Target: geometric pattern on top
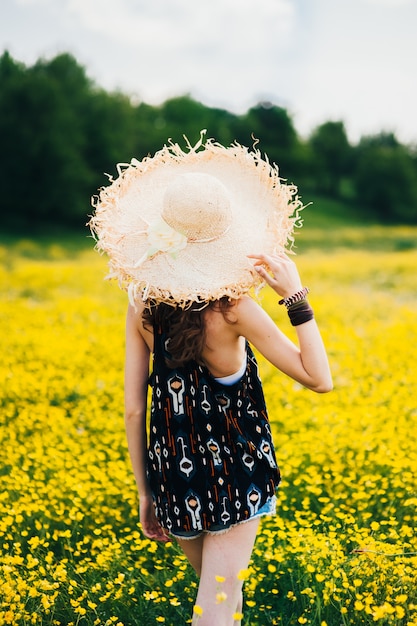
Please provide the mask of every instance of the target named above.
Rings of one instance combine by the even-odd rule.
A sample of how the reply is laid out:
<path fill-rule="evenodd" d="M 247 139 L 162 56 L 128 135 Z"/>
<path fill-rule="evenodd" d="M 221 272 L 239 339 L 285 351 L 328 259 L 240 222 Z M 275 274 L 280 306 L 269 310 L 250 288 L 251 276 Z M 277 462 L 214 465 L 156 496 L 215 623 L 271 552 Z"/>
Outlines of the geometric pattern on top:
<path fill-rule="evenodd" d="M 251 348 L 247 342 L 247 368 L 241 379 L 232 385 L 224 385 L 213 377 L 205 366 L 192 361 L 179 368 L 171 369 L 165 364 L 166 344 L 164 335 L 158 328 L 154 328 L 154 363 L 151 377 L 152 397 L 147 464 L 147 471 L 159 521 L 170 533 L 179 537 L 190 538 L 197 536 L 203 531 L 220 532 L 256 516 L 275 495 L 280 479 L 257 363 Z"/>

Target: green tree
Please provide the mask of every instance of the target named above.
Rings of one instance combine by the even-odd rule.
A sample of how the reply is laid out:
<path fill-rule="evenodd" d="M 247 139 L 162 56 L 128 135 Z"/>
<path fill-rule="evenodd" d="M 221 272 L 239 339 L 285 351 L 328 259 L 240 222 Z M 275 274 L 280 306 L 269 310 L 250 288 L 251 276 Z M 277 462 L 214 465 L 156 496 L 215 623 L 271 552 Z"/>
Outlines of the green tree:
<path fill-rule="evenodd" d="M 385 222 L 398 222 L 417 223 L 417 172 L 416 163 L 413 155 L 407 147 L 401 145 L 393 134 L 382 133 L 378 135 L 362 138 L 356 150 L 356 167 L 354 179 L 357 197 L 380 219 Z"/>
<path fill-rule="evenodd" d="M 313 159 L 312 164 L 315 174 L 316 187 L 318 191 L 331 196 L 336 197 L 341 195 L 341 185 L 342 179 L 350 173 L 352 164 L 352 149 L 349 143 L 343 122 L 339 121 L 335 122 L 329 121 L 317 127 L 310 136 L 310 146 Z"/>
<path fill-rule="evenodd" d="M 0 182 L 1 187 L 0 208 L 3 226 L 28 227 L 50 223 L 84 225 L 91 210 L 90 198 L 105 181 L 102 173 L 116 174 L 115 164 L 155 153 L 169 138 L 185 147 L 184 134 L 192 144 L 197 142 L 203 128 L 209 137 L 227 146 L 235 140 L 250 147 L 255 144 L 271 161 L 277 163 L 282 177 L 295 182 L 303 189 L 314 189 L 326 195 L 343 195 L 348 183 L 353 186 L 358 199 L 381 220 L 417 222 L 417 154 L 411 148 L 401 145 L 393 134 L 382 133 L 376 136 L 363 138 L 355 148 L 350 147 L 343 122 L 328 122 L 316 128 L 308 140 L 300 141 L 288 110 L 263 101 L 239 117 L 221 108 L 208 107 L 186 95 L 170 99 L 158 106 L 132 102 L 128 96 L 99 89 L 87 76 L 84 68 L 69 54 L 61 54 L 48 61 L 41 60 L 31 67 L 18 63 L 6 51 L 0 58 Z"/>
<path fill-rule="evenodd" d="M 0 198 L 0 207 L 3 225 L 8 225 L 12 222 L 19 223 L 19 215 L 16 210 L 17 202 L 16 196 L 22 192 L 20 188 L 23 183 L 24 173 L 28 166 L 26 157 L 25 144 L 25 138 L 23 133 L 18 133 L 19 119 L 18 111 L 22 95 L 20 86 L 25 77 L 25 65 L 15 62 L 11 57 L 7 50 L 0 58 L 0 143 L 1 147 L 0 156 L 0 187 L 2 191 Z"/>
<path fill-rule="evenodd" d="M 84 134 L 86 140 L 83 152 L 83 158 L 92 175 L 92 187 L 94 191 L 105 182 L 103 178 L 103 172 L 114 176 L 116 172 L 115 167 L 117 163 L 129 161 L 135 154 L 137 143 L 137 132 L 135 110 L 128 97 L 120 93 L 108 93 L 103 90 L 93 89 L 89 95 L 83 112 Z"/>
<path fill-rule="evenodd" d="M 61 55 L 50 62 L 40 61 L 31 68 L 18 67 L 13 69 L 7 54 L 1 58 L 0 83 L 0 130 L 3 152 L 0 182 L 3 191 L 1 200 L 2 210 L 16 225 L 36 226 L 40 222 L 62 222 L 75 221 L 86 214 L 86 197 L 92 181 L 91 170 L 87 167 L 83 157 L 86 138 L 83 129 L 83 104 L 82 92 L 88 93 L 89 83 L 84 72 L 70 55 Z"/>
<path fill-rule="evenodd" d="M 297 173 L 297 159 L 298 139 L 292 119 L 286 110 L 269 102 L 262 102 L 251 108 L 241 119 L 240 127 L 236 128 L 238 141 L 245 145 L 253 145 L 254 141 L 259 140 L 258 148 L 267 155 L 270 160 L 278 165 L 280 172 L 284 178 L 295 178 Z"/>
<path fill-rule="evenodd" d="M 168 137 L 184 146 L 184 135 L 192 145 L 196 143 L 200 136 L 200 131 L 204 129 L 207 131 L 207 137 L 212 138 L 225 144 L 229 144 L 234 139 L 231 130 L 235 116 L 231 113 L 221 109 L 208 107 L 186 95 L 169 99 L 155 110 L 154 124 L 155 136 L 159 146 L 163 144 Z"/>

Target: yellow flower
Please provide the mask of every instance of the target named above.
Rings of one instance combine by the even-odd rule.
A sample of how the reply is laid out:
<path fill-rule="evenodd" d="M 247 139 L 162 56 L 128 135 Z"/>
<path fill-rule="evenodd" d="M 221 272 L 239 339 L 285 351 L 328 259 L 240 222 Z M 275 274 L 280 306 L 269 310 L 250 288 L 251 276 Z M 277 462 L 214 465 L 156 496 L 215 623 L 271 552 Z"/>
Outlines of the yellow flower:
<path fill-rule="evenodd" d="M 396 617 L 401 620 L 404 618 L 405 614 L 405 609 L 401 606 L 396 606 L 395 609 Z"/>
<path fill-rule="evenodd" d="M 227 594 L 224 592 L 218 592 L 216 595 L 216 604 L 219 604 L 223 602 L 227 599 Z"/>
<path fill-rule="evenodd" d="M 137 504 L 133 475 L 127 459 L 120 407 L 123 403 L 120 364 L 123 359 L 123 325 L 126 295 L 99 278 L 105 273 L 106 260 L 84 250 L 70 255 L 60 244 L 46 245 L 45 256 L 39 243 L 27 241 L 5 246 L 0 240 L 0 284 L 6 297 L 0 298 L 0 337 L 3 350 L 0 362 L 0 472 L 1 476 L 0 519 L 2 586 L 0 614 L 5 622 L 35 625 L 52 620 L 59 606 L 66 605 L 61 622 L 73 625 L 86 609 L 94 626 L 122 624 L 119 617 L 101 620 L 95 614 L 103 603 L 117 613 L 116 607 L 134 601 L 144 613 L 148 606 L 172 625 L 179 607 L 193 606 L 197 584 L 183 556 L 168 544 L 162 552 L 157 543 L 144 538 L 137 523 L 128 521 Z M 316 285 L 315 307 L 331 356 L 336 391 L 328 395 L 313 395 L 279 373 L 261 357 L 260 364 L 273 436 L 280 442 L 278 460 L 286 470 L 280 497 L 282 519 L 264 519 L 250 567 L 237 576 L 248 585 L 248 606 L 257 609 L 259 625 L 268 621 L 269 605 L 264 602 L 266 588 L 276 601 L 275 577 L 283 565 L 294 583 L 287 602 L 313 608 L 316 594 L 322 594 L 328 625 L 338 622 L 402 623 L 417 626 L 415 532 L 415 508 L 413 428 L 417 415 L 411 390 L 417 369 L 408 353 L 417 340 L 415 317 L 415 273 L 417 248 L 396 251 L 391 231 L 370 229 L 380 239 L 391 237 L 392 252 L 345 250 L 302 256 L 298 260 L 307 284 Z M 278 317 L 275 292 L 262 296 L 266 308 Z M 407 242 L 417 242 L 417 228 L 394 231 Z M 280 429 L 283 408 L 293 416 L 289 430 Z M 176 575 L 164 575 L 167 560 L 174 564 Z M 329 443 L 329 423 L 339 455 Z M 219 575 L 214 593 L 226 587 Z M 358 546 L 346 559 L 345 545 Z M 174 253 L 175 240 L 161 245 Z M 386 557 L 409 552 L 407 560 Z M 379 472 L 382 454 L 388 471 Z M 181 580 L 178 598 L 172 592 Z M 365 290 L 372 295 L 363 306 Z M 306 610 L 301 617 L 314 622 Z M 156 571 L 153 588 L 148 582 Z"/>
<path fill-rule="evenodd" d="M 222 576 L 216 575 L 215 578 L 216 581 L 220 583 L 226 582 L 224 581 L 226 580 L 224 576 Z"/>
<path fill-rule="evenodd" d="M 193 608 L 193 613 L 199 616 L 201 616 L 203 613 L 203 611 L 202 607 L 196 604 L 195 604 Z"/>
<path fill-rule="evenodd" d="M 395 601 L 399 604 L 403 604 L 403 603 L 407 602 L 408 598 L 408 595 L 406 594 L 401 594 L 395 597 Z"/>
<path fill-rule="evenodd" d="M 243 619 L 243 613 L 242 613 L 237 612 L 233 614 L 233 619 L 234 621 L 238 621 Z"/>
<path fill-rule="evenodd" d="M 240 580 L 246 580 L 249 576 L 249 569 L 243 569 L 238 572 L 237 577 Z"/>

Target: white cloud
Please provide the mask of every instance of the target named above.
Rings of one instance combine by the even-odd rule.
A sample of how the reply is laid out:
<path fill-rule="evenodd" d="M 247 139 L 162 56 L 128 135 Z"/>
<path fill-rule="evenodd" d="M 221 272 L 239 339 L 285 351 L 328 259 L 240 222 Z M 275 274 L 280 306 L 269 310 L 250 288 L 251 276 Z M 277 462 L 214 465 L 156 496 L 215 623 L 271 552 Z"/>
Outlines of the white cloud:
<path fill-rule="evenodd" d="M 124 55 L 125 61 L 118 71 L 119 86 L 131 82 L 133 77 L 137 77 L 138 87 L 128 91 L 138 92 L 143 99 L 152 102 L 163 101 L 166 97 L 188 92 L 207 102 L 221 106 L 242 110 L 262 93 L 270 91 L 271 77 L 271 57 L 277 72 L 279 67 L 278 57 L 293 45 L 296 14 L 293 2 L 289 0 L 255 0 L 229 0 L 157 0 L 153 2 L 139 0 L 69 0 L 64 0 L 67 14 L 87 32 L 93 33 L 107 43 L 108 48 L 117 51 L 119 60 Z"/>
<path fill-rule="evenodd" d="M 236 43 L 238 33 L 245 47 L 250 48 L 254 40 L 258 44 L 274 35 L 277 41 L 284 40 L 290 33 L 293 25 L 294 11 L 293 6 L 289 0 L 257 0 L 256 5 L 253 0 L 214 0 L 202 2 L 191 0 L 162 0 L 154 2 L 136 3 L 126 0 L 67 0 L 66 7 L 70 13 L 78 18 L 84 27 L 101 34 L 116 42 L 138 49 L 144 49 L 149 46 L 152 51 L 160 49 L 189 49 L 203 42 L 207 49 L 214 44 L 221 45 L 221 40 L 233 39 Z"/>
<path fill-rule="evenodd" d="M 396 8 L 410 5 L 410 6 L 416 1 L 414 0 L 366 0 L 367 3 L 383 7 L 394 8 Z"/>
<path fill-rule="evenodd" d="M 53 0 L 15 0 L 17 5 L 23 6 L 38 5 L 42 5 L 44 6 L 53 4 Z"/>

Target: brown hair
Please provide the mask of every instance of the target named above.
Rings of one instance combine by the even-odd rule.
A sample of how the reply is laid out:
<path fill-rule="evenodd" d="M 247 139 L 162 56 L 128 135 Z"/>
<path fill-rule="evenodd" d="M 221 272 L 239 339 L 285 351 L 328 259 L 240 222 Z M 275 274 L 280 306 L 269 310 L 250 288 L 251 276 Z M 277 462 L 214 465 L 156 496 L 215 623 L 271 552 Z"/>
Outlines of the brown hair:
<path fill-rule="evenodd" d="M 220 311 L 228 323 L 234 323 L 226 316 L 233 303 L 225 297 L 218 300 L 211 302 L 204 309 L 200 303 L 192 303 L 185 309 L 162 303 L 151 305 L 145 308 L 142 314 L 144 326 L 150 328 L 159 327 L 165 334 L 168 341 L 169 356 L 165 358 L 167 365 L 171 368 L 181 367 L 185 363 L 192 360 L 202 363 L 202 354 L 205 344 L 206 337 L 204 315 L 207 308 L 216 309 Z"/>

